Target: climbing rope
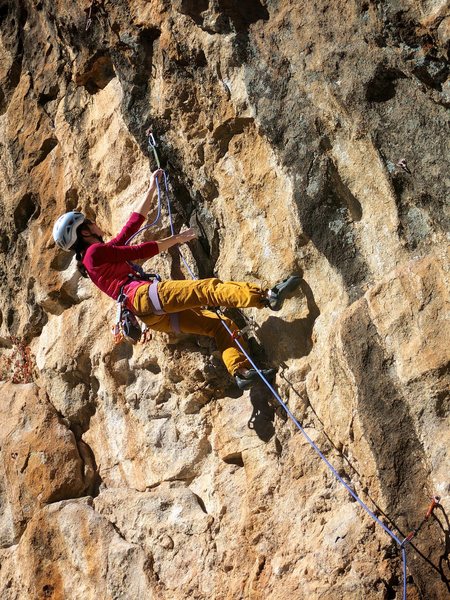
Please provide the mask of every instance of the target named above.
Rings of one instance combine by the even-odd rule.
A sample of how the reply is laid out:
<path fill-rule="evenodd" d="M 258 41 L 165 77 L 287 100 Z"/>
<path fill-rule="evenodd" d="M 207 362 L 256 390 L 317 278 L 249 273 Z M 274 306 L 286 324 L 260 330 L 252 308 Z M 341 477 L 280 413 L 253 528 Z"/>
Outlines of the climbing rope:
<path fill-rule="evenodd" d="M 257 366 L 238 339 L 234 339 L 236 344 L 256 371 L 263 382 L 268 388 L 272 394 L 285 411 L 288 416 L 305 438 L 309 444 L 327 466 L 336 478 L 344 487 L 354 499 L 367 513 L 375 522 L 381 526 L 384 530 L 397 544 L 402 549 L 403 573 L 403 599 L 406 600 L 406 589 L 407 577 L 406 572 L 407 560 L 405 543 L 400 540 L 391 529 L 389 529 L 359 497 L 355 492 L 345 481 L 315 443 L 310 437 L 268 380 Z M 233 336 L 233 332 L 222 318 L 221 320 L 223 325 L 230 335 Z"/>
<path fill-rule="evenodd" d="M 219 317 L 223 326 L 241 351 L 258 374 L 260 378 L 270 391 L 273 396 L 315 452 L 325 464 L 339 482 L 370 517 L 376 523 L 384 530 L 397 545 L 401 551 L 403 582 L 403 600 L 407 600 L 407 558 L 406 547 L 432 513 L 434 508 L 439 504 L 439 497 L 434 497 L 425 517 L 418 527 L 402 540 L 388 527 L 375 514 L 356 493 L 348 483 L 341 477 L 336 469 L 325 456 L 318 446 L 309 436 L 305 430 L 275 389 L 255 363 L 239 340 L 239 335 L 232 331 L 224 319 L 220 309 L 216 309 L 216 313 Z M 167 175 L 163 170 L 164 184 L 171 234 L 174 235 L 174 229 Z M 157 223 L 161 215 L 161 189 L 157 180 L 158 204 L 158 218 L 151 224 L 144 227 L 128 240 L 127 245 L 136 235 Z M 160 163 L 156 147 L 156 142 L 151 132 L 147 131 L 149 139 L 149 147 L 153 153 L 159 169 Z M 197 279 L 184 258 L 178 246 L 179 255 L 189 274 L 192 279 Z"/>
<path fill-rule="evenodd" d="M 158 201 L 157 204 L 157 213 L 156 217 L 153 222 L 150 223 L 141 228 L 126 241 L 124 245 L 129 245 L 134 238 L 144 231 L 156 225 L 159 221 L 161 217 L 162 211 L 161 192 L 159 182 L 156 178 L 157 194 Z M 146 134 L 148 137 L 148 148 L 153 152 L 154 156 L 158 169 L 160 169 L 160 162 L 157 151 L 157 145 L 153 135 L 151 131 L 147 130 Z M 164 173 L 165 184 L 167 189 L 166 177 L 165 170 Z M 171 229 L 173 233 L 173 227 L 171 223 Z"/>
<path fill-rule="evenodd" d="M 125 245 L 129 245 L 132 240 L 141 233 L 157 224 L 161 218 L 162 212 L 162 198 L 161 187 L 158 179 L 156 179 L 157 195 L 157 215 L 153 222 L 142 227 L 125 242 Z M 175 231 L 173 221 L 167 172 L 163 169 L 164 190 L 169 220 L 171 235 L 175 235 Z M 160 161 L 157 150 L 157 144 L 152 133 L 149 128 L 146 132 L 148 139 L 148 147 L 153 153 L 158 169 L 160 169 Z M 181 259 L 192 279 L 196 279 L 195 275 L 193 274 L 179 247 L 178 251 Z M 139 272 L 143 272 L 143 269 L 133 263 L 133 267 Z"/>

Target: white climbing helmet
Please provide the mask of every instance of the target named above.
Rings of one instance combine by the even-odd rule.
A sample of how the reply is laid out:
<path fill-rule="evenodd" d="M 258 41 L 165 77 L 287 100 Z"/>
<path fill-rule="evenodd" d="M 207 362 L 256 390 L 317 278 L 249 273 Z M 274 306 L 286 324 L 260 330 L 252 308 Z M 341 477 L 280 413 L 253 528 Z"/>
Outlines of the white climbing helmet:
<path fill-rule="evenodd" d="M 53 236 L 56 243 L 59 247 L 67 251 L 69 251 L 77 238 L 77 228 L 85 221 L 86 217 L 81 213 L 77 211 L 71 211 L 58 218 L 53 228 Z"/>

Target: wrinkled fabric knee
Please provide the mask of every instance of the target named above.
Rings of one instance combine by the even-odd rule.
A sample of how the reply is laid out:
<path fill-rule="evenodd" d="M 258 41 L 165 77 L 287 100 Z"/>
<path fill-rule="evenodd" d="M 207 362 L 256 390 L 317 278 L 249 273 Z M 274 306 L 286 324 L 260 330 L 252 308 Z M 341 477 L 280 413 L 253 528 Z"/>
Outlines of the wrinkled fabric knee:
<path fill-rule="evenodd" d="M 187 311 L 183 311 L 179 313 L 179 323 L 181 332 L 208 336 L 215 339 L 217 347 L 221 354 L 228 372 L 232 375 L 240 368 L 249 368 L 249 362 L 225 328 L 217 314 L 211 311 L 200 309 L 194 309 Z M 236 325 L 230 318 L 222 317 L 232 331 L 238 330 Z"/>

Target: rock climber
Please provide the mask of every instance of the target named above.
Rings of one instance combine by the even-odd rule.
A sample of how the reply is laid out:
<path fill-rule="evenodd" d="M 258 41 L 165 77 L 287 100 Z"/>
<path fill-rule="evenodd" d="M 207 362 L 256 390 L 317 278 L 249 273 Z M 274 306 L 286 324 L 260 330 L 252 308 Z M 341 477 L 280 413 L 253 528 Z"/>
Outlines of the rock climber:
<path fill-rule="evenodd" d="M 236 325 L 231 319 L 201 307 L 229 307 L 242 308 L 251 307 L 262 308 L 266 307 L 274 311 L 280 310 L 287 294 L 297 288 L 301 277 L 291 276 L 267 291 L 254 284 L 232 281 L 224 282 L 216 278 L 189 280 L 146 281 L 138 276 L 130 277 L 130 260 L 148 259 L 178 244 L 183 244 L 197 238 L 196 232 L 191 228 L 166 238 L 127 246 L 126 241 L 139 230 L 150 210 L 163 170 L 159 169 L 152 173 L 148 189 L 143 199 L 137 202 L 127 222 L 118 235 L 108 242 L 104 242 L 102 230 L 82 213 L 75 211 L 67 212 L 58 219 L 53 228 L 53 236 L 56 243 L 63 250 L 76 252 L 77 265 L 82 275 L 89 278 L 102 291 L 116 300 L 121 290 L 125 294 L 127 307 L 151 329 L 163 332 L 190 333 L 214 337 L 227 369 L 241 390 L 249 389 L 258 379 L 258 374 L 221 323 L 221 317 L 233 332 L 239 331 Z M 262 372 L 267 379 L 273 379 L 277 369 L 263 369 Z"/>

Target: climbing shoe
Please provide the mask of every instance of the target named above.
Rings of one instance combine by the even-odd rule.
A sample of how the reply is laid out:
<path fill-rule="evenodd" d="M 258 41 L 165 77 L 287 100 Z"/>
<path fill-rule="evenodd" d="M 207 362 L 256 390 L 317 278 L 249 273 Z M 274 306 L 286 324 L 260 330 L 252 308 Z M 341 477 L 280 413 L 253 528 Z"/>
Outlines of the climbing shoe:
<path fill-rule="evenodd" d="M 259 380 L 260 380 L 260 376 L 256 370 L 257 369 L 248 369 L 242 373 L 238 373 L 234 376 L 238 387 L 242 390 L 246 390 L 250 388 Z M 270 369 L 262 369 L 260 370 L 262 374 L 269 382 L 276 376 L 277 369 L 272 368 Z"/>
<path fill-rule="evenodd" d="M 281 309 L 285 299 L 288 294 L 296 289 L 300 285 L 301 279 L 299 276 L 291 276 L 279 283 L 269 290 L 267 297 L 267 305 L 270 309 L 274 311 L 278 311 Z"/>

